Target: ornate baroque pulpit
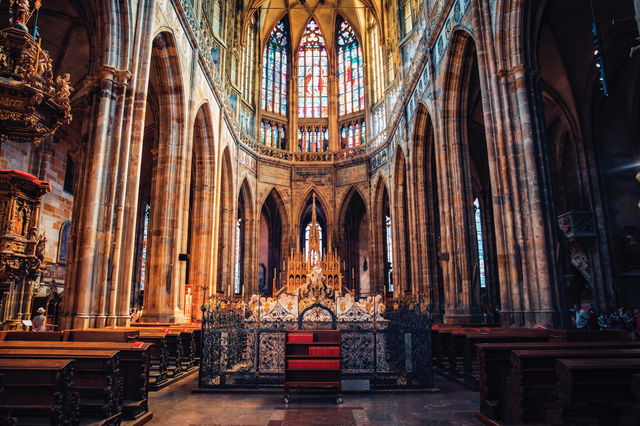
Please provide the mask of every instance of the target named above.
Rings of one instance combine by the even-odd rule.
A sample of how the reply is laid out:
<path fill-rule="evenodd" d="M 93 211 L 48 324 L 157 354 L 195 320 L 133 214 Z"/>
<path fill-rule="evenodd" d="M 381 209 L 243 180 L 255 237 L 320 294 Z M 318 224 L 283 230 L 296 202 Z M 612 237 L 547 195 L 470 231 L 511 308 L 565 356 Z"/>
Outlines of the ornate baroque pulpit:
<path fill-rule="evenodd" d="M 5 328 L 17 328 L 22 320 L 30 318 L 31 291 L 33 282 L 45 266 L 44 257 L 44 251 L 46 240 L 43 234 L 38 235 L 38 226 L 42 196 L 51 190 L 50 183 L 39 180 L 34 176 L 14 170 L 0 170 L 0 291 L 2 295 L 0 310 Z"/>
<path fill-rule="evenodd" d="M 72 119 L 69 97 L 72 90 L 69 74 L 55 77 L 53 73 L 53 61 L 42 47 L 37 25 L 37 17 L 42 0 L 36 0 L 33 4 L 28 0 L 15 0 L 10 3 L 10 27 L 0 30 L 0 143 L 28 143 L 36 146 L 51 139 L 59 127 L 69 123 Z M 46 239 L 38 230 L 42 196 L 51 190 L 50 184 L 22 171 L 0 170 L 0 296 L 0 318 L 3 328 L 17 328 L 23 319 L 30 319 L 30 314 L 33 284 L 45 266 L 44 253 Z M 34 13 L 36 17 L 33 35 L 29 34 L 27 25 Z"/>

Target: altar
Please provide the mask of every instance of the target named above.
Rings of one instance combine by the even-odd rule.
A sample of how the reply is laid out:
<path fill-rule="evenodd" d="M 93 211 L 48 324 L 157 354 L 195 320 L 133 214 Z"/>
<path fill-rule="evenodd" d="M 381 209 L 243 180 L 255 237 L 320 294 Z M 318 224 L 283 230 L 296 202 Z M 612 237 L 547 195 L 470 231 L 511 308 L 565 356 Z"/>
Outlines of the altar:
<path fill-rule="evenodd" d="M 203 307 L 202 348 L 199 376 L 199 389 L 223 388 L 283 386 L 285 359 L 285 331 L 290 330 L 304 330 L 339 329 L 341 334 L 342 381 L 345 389 L 352 387 L 363 390 L 378 388 L 431 388 L 433 384 L 430 330 L 430 316 L 426 305 L 410 298 L 386 300 L 380 295 L 356 298 L 343 286 L 340 271 L 340 259 L 329 244 L 327 252 L 321 255 L 316 234 L 310 237 L 310 256 L 304 257 L 300 252 L 291 254 L 288 261 L 286 285 L 273 296 L 253 295 L 246 300 L 239 300 L 222 297 L 210 299 Z"/>

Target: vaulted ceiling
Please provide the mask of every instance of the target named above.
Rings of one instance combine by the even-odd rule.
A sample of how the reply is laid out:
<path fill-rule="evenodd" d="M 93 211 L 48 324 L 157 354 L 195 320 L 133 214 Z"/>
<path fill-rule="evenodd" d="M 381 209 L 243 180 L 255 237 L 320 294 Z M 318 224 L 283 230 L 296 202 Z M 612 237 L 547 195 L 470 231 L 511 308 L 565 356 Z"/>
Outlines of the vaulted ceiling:
<path fill-rule="evenodd" d="M 382 0 L 249 0 L 243 18 L 243 26 L 247 25 L 251 18 L 259 9 L 261 19 L 259 23 L 260 37 L 263 42 L 267 39 L 272 29 L 283 16 L 289 15 L 291 37 L 293 48 L 297 48 L 307 23 L 313 17 L 319 25 L 328 46 L 333 45 L 334 39 L 336 18 L 339 13 L 346 19 L 358 34 L 362 35 L 367 26 L 367 12 L 378 21 Z"/>

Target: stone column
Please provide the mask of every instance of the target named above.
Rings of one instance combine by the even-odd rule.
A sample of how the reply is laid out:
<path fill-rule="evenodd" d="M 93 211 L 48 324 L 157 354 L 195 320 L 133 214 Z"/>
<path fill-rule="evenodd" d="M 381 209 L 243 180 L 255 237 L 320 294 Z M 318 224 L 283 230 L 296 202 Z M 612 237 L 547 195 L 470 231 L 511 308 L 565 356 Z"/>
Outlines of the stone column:
<path fill-rule="evenodd" d="M 79 214 L 73 216 L 78 218 L 77 229 L 75 268 L 72 287 L 75 304 L 67 313 L 74 315 L 73 322 L 74 327 L 85 328 L 91 325 L 92 303 L 95 280 L 95 264 L 97 260 L 99 243 L 98 232 L 104 183 L 102 178 L 104 170 L 107 165 L 108 133 L 111 121 L 110 116 L 114 69 L 110 67 L 103 67 L 96 77 L 96 89 L 99 93 L 96 100 L 97 106 L 94 116 L 89 116 L 85 119 L 95 125 L 89 134 L 88 149 L 86 153 L 84 168 L 85 173 L 79 185 L 85 186 L 84 199 L 78 199 Z"/>
<path fill-rule="evenodd" d="M 114 233 L 114 243 L 112 279 L 117 281 L 117 293 L 114 297 L 116 307 L 110 306 L 110 313 L 115 312 L 117 325 L 127 325 L 129 321 L 129 312 L 135 252 L 136 222 L 138 211 L 138 198 L 146 109 L 153 39 L 152 35 L 155 10 L 155 2 L 144 1 L 144 6 L 140 6 L 142 19 L 137 20 L 131 71 L 132 83 L 127 94 L 127 109 L 125 113 L 123 136 L 123 148 L 121 154 L 120 173 L 121 179 L 118 185 L 118 193 L 116 221 Z"/>

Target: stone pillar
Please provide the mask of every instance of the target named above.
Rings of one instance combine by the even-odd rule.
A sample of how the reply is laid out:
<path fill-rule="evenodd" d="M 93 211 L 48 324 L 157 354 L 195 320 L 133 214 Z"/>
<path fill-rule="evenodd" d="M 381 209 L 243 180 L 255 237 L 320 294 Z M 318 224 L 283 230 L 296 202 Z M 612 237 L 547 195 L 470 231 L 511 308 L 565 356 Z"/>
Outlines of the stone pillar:
<path fill-rule="evenodd" d="M 113 83 L 113 68 L 104 67 L 96 77 L 96 83 L 99 93 L 96 100 L 97 107 L 95 116 L 88 116 L 87 120 L 95 123 L 95 127 L 91 133 L 86 154 L 84 167 L 86 174 L 80 184 L 86 187 L 85 197 L 78 201 L 81 206 L 78 218 L 78 232 L 77 236 L 75 284 L 73 294 L 76 302 L 73 311 L 73 327 L 85 328 L 91 325 L 92 307 L 91 301 L 94 297 L 95 269 L 95 264 L 97 260 L 99 243 L 98 232 L 104 184 L 102 177 L 107 162 L 106 155 L 108 140 L 107 136 L 111 121 L 110 117 Z"/>
<path fill-rule="evenodd" d="M 152 35 L 155 10 L 155 2 L 145 2 L 140 18 L 136 24 L 136 38 L 134 42 L 134 52 L 131 70 L 133 79 L 127 94 L 127 109 L 125 113 L 123 136 L 123 148 L 121 154 L 120 173 L 121 179 L 118 186 L 118 199 L 116 203 L 117 217 L 114 233 L 114 243 L 112 279 L 117 281 L 117 293 L 114 297 L 115 307 L 110 306 L 110 316 L 114 308 L 117 325 L 127 325 L 130 319 L 129 312 L 135 252 L 136 225 L 138 210 L 138 198 L 146 108 L 153 39 Z"/>

